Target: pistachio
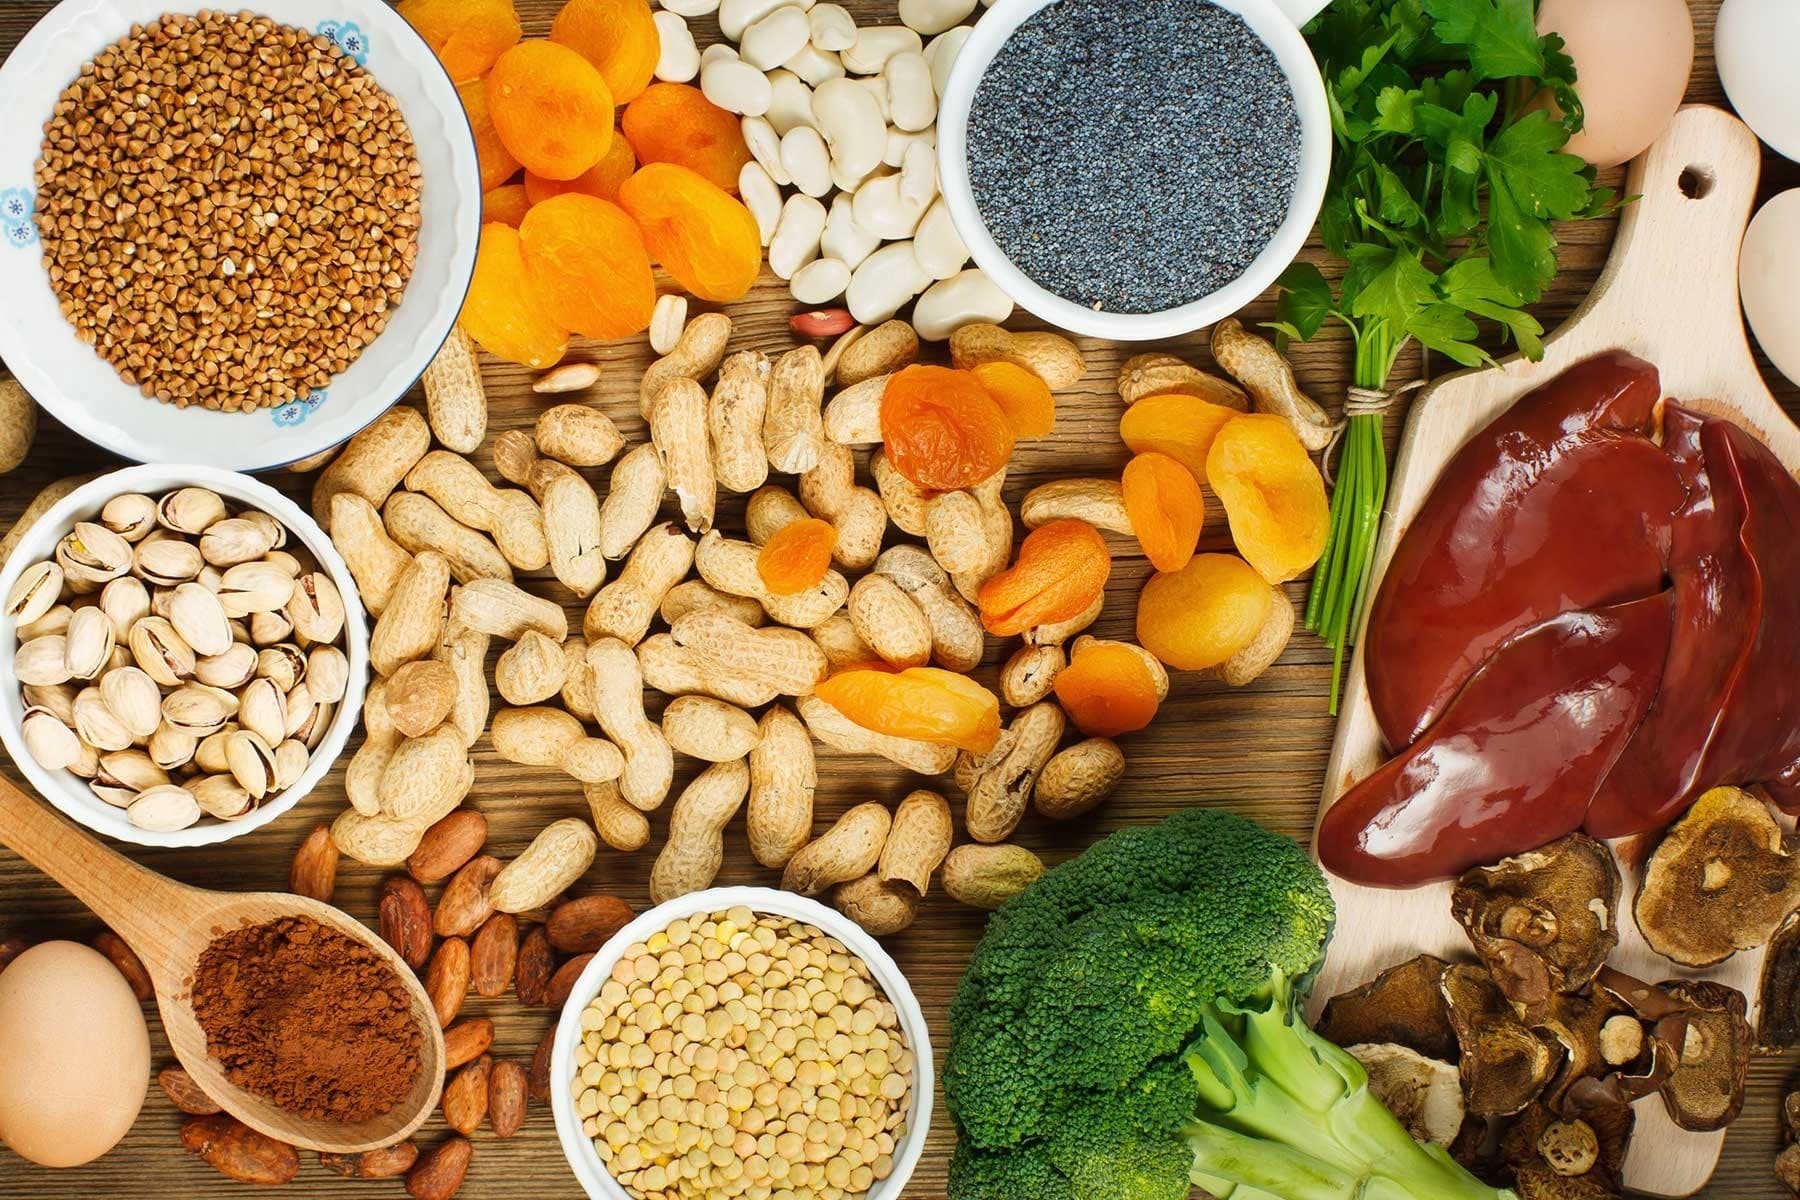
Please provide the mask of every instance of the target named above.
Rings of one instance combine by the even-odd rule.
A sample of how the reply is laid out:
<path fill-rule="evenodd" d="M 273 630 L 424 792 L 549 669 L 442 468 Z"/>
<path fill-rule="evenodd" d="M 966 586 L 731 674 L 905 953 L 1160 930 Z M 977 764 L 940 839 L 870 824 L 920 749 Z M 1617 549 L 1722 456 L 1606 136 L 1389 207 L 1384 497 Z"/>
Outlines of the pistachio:
<path fill-rule="evenodd" d="M 96 522 L 79 522 L 58 544 L 54 555 L 68 578 L 98 585 L 124 574 L 132 566 L 133 554 L 131 545 L 113 531 Z"/>
<path fill-rule="evenodd" d="M 74 612 L 70 604 L 55 604 L 42 618 L 28 624 L 20 624 L 16 630 L 18 642 L 23 643 L 46 636 L 64 634 Z"/>
<path fill-rule="evenodd" d="M 66 725 L 73 726 L 73 702 L 80 689 L 69 683 L 52 685 L 22 685 L 21 692 L 26 708 L 40 707 L 48 710 Z"/>
<path fill-rule="evenodd" d="M 224 572 L 219 597 L 229 616 L 238 617 L 284 609 L 288 606 L 295 590 L 295 579 L 278 565 L 266 560 L 234 565 Z M 292 613 L 286 613 L 285 618 L 291 623 L 294 619 Z"/>
<path fill-rule="evenodd" d="M 166 770 L 155 763 L 145 751 L 136 748 L 110 752 L 101 756 L 98 772 L 94 784 L 129 788 L 133 793 L 168 784 L 170 780 Z"/>
<path fill-rule="evenodd" d="M 126 493 L 109 500 L 100 512 L 100 522 L 130 543 L 138 542 L 155 527 L 156 503 L 151 497 L 137 493 Z"/>
<path fill-rule="evenodd" d="M 82 743 L 76 732 L 47 708 L 33 707 L 26 710 L 22 724 L 22 735 L 27 751 L 39 765 L 49 770 L 62 770 L 74 764 L 81 755 Z"/>
<path fill-rule="evenodd" d="M 164 698 L 162 705 L 162 718 L 175 728 L 203 737 L 219 731 L 234 714 L 237 707 L 236 697 L 225 691 L 190 682 L 181 686 Z"/>
<path fill-rule="evenodd" d="M 73 677 L 67 666 L 66 655 L 67 638 L 60 633 L 35 638 L 22 644 L 16 653 L 14 661 L 14 673 L 22 684 L 51 685 L 65 683 Z"/>
<path fill-rule="evenodd" d="M 284 730 L 287 737 L 298 737 L 305 741 L 303 730 L 310 730 L 321 706 L 312 695 L 308 687 L 298 686 L 284 696 L 285 711 Z"/>
<path fill-rule="evenodd" d="M 63 568 L 53 561 L 35 563 L 22 572 L 7 600 L 5 615 L 12 618 L 20 625 L 28 625 L 43 617 L 59 600 L 63 589 L 64 577 Z"/>
<path fill-rule="evenodd" d="M 160 709 L 161 695 L 156 683 L 145 671 L 133 666 L 124 666 L 107 671 L 99 680 L 99 690 L 102 701 L 120 723 L 136 737 L 149 738 L 161 725 Z"/>
<path fill-rule="evenodd" d="M 229 768 L 225 753 L 226 745 L 231 735 L 239 731 L 235 723 L 228 723 L 223 729 L 199 739 L 191 761 L 202 771 L 213 774 L 228 774 Z"/>
<path fill-rule="evenodd" d="M 284 790 L 292 786 L 306 770 L 310 760 L 310 755 L 305 743 L 290 739 L 280 743 L 275 749 L 274 760 L 274 770 L 275 786 L 277 790 Z"/>
<path fill-rule="evenodd" d="M 314 704 L 307 719 L 294 729 L 290 736 L 295 740 L 302 742 L 309 753 L 316 750 L 331 726 L 337 710 L 336 704 Z"/>
<path fill-rule="evenodd" d="M 339 591 L 326 574 L 316 571 L 302 575 L 294 581 L 293 590 L 284 610 L 294 626 L 296 634 L 312 643 L 329 643 L 335 641 L 342 632 L 345 619 L 345 608 Z"/>
<path fill-rule="evenodd" d="M 198 583 L 185 583 L 175 588 L 170 603 L 169 619 L 178 633 L 199 656 L 219 655 L 230 649 L 234 641 L 227 614 L 219 598 Z"/>
<path fill-rule="evenodd" d="M 132 626 L 139 620 L 151 614 L 151 599 L 149 591 L 140 579 L 128 575 L 112 580 L 99 593 L 99 606 L 112 623 L 116 639 L 121 644 L 127 641 Z"/>
<path fill-rule="evenodd" d="M 204 565 L 199 549 L 192 543 L 170 537 L 147 538 L 137 545 L 132 572 L 148 583 L 157 587 L 170 587 L 193 580 L 198 576 Z"/>
<path fill-rule="evenodd" d="M 262 647 L 286 641 L 292 636 L 293 628 L 285 614 L 279 610 L 253 612 L 248 618 L 249 641 L 253 646 Z"/>
<path fill-rule="evenodd" d="M 229 736 L 225 746 L 225 755 L 230 774 L 251 797 L 260 800 L 272 789 L 275 777 L 274 752 L 268 741 L 256 733 L 246 729 Z"/>
<path fill-rule="evenodd" d="M 194 581 L 215 595 L 221 590 L 223 583 L 223 571 L 218 567 L 208 563 L 202 566 Z"/>
<path fill-rule="evenodd" d="M 98 773 L 98 751 L 84 742 L 80 748 L 80 757 L 67 768 L 73 774 L 85 780 L 91 779 Z"/>
<path fill-rule="evenodd" d="M 201 777 L 188 785 L 203 812 L 221 820 L 233 820 L 246 815 L 256 807 L 256 799 L 229 774 L 214 774 Z"/>
<path fill-rule="evenodd" d="M 274 546 L 274 538 L 281 527 L 270 519 L 266 522 L 243 517 L 218 520 L 204 532 L 199 541 L 199 550 L 206 564 L 220 569 L 262 559 Z"/>
<path fill-rule="evenodd" d="M 272 746 L 283 740 L 287 733 L 288 703 L 286 695 L 272 680 L 265 678 L 252 679 L 240 694 L 238 720 L 242 727 L 262 738 L 268 745 Z"/>
<path fill-rule="evenodd" d="M 258 652 L 256 676 L 272 680 L 285 694 L 296 687 L 306 675 L 308 657 L 296 646 L 290 643 L 283 643 L 265 648 Z"/>
<path fill-rule="evenodd" d="M 197 659 L 194 677 L 200 682 L 210 686 L 228 689 L 238 689 L 255 677 L 258 660 L 258 652 L 246 643 L 234 641 L 229 649 L 219 654 Z"/>
<path fill-rule="evenodd" d="M 140 793 L 127 809 L 127 818 L 135 827 L 154 832 L 175 832 L 190 827 L 200 819 L 202 811 L 194 795 L 181 786 L 167 785 Z"/>
<path fill-rule="evenodd" d="M 282 571 L 292 579 L 297 578 L 306 568 L 296 556 L 285 551 L 272 551 L 265 557 L 264 561 Z"/>
<path fill-rule="evenodd" d="M 175 688 L 194 675 L 197 657 L 167 619 L 159 616 L 141 618 L 131 627 L 127 643 L 136 662 L 160 687 Z"/>
<path fill-rule="evenodd" d="M 65 664 L 72 678 L 94 679 L 107 664 L 116 642 L 111 622 L 96 605 L 79 609 L 73 614 L 69 628 L 65 636 Z"/>
<path fill-rule="evenodd" d="M 309 653 L 306 660 L 305 679 L 309 693 L 317 702 L 334 704 L 341 701 L 347 689 L 349 674 L 348 659 L 342 651 L 334 646 L 315 646 Z"/>
<path fill-rule="evenodd" d="M 167 770 L 172 770 L 186 765 L 194 759 L 199 740 L 190 733 L 176 729 L 162 721 L 149 738 L 147 750 L 153 762 Z"/>
<path fill-rule="evenodd" d="M 75 729 L 82 742 L 100 752 L 107 752 L 126 749 L 133 744 L 134 736 L 131 731 L 107 706 L 98 688 L 86 688 L 79 693 L 74 704 Z"/>
<path fill-rule="evenodd" d="M 89 789 L 95 796 L 108 805 L 119 808 L 128 808 L 136 799 L 139 794 L 136 790 L 121 785 L 102 783 L 97 777 L 89 781 Z"/>
<path fill-rule="evenodd" d="M 278 550 L 287 544 L 289 534 L 287 528 L 271 515 L 260 510 L 248 509 L 238 515 L 237 519 L 257 526 L 267 531 L 268 551 Z"/>
<path fill-rule="evenodd" d="M 226 506 L 224 500 L 216 493 L 201 487 L 189 486 L 166 494 L 156 505 L 157 522 L 168 529 L 181 533 L 200 535 L 216 522 L 226 518 Z"/>

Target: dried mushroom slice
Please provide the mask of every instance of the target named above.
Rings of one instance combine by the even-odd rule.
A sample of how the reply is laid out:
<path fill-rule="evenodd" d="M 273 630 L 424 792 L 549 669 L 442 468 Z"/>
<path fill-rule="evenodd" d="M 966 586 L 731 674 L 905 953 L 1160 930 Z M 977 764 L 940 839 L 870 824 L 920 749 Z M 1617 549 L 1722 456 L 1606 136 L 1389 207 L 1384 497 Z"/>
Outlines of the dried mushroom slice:
<path fill-rule="evenodd" d="M 1520 1200 L 1619 1200 L 1621 1192 L 1602 1176 L 1590 1175 L 1567 1177 L 1559 1175 L 1548 1167 L 1535 1166 L 1519 1170 L 1515 1175 L 1514 1189 Z"/>
<path fill-rule="evenodd" d="M 1774 1166 L 1776 1177 L 1798 1196 L 1800 1196 L 1800 1145 L 1794 1144 L 1800 1136 L 1800 1092 L 1790 1092 L 1783 1098 L 1782 1115 L 1784 1148 L 1776 1157 Z"/>
<path fill-rule="evenodd" d="M 1364 1044 L 1343 1047 L 1366 1069 L 1369 1092 L 1382 1102 L 1416 1140 L 1449 1147 L 1463 1128 L 1466 1112 L 1458 1070 L 1453 1064 L 1422 1055 L 1407 1047 L 1395 1044 Z"/>
<path fill-rule="evenodd" d="M 1606 1074 L 1609 1068 L 1603 1043 L 1603 1034 L 1609 1022 L 1622 1015 L 1641 1031 L 1642 1027 L 1617 999 L 1600 988 L 1584 994 L 1554 994 L 1540 1011 L 1527 1021 L 1532 1028 L 1551 1037 L 1563 1047 L 1564 1052 L 1557 1073 L 1543 1094 L 1543 1099 L 1554 1109 L 1561 1111 L 1563 1098 L 1578 1080 Z M 1633 1053 L 1625 1062 L 1633 1061 L 1637 1056 Z"/>
<path fill-rule="evenodd" d="M 1775 1160 L 1775 1175 L 1795 1195 L 1800 1196 L 1800 1145 L 1791 1145 L 1780 1151 Z"/>
<path fill-rule="evenodd" d="M 1620 1196 L 1619 1183 L 1633 1122 L 1629 1105 L 1616 1105 L 1595 1119 L 1588 1114 L 1560 1114 L 1539 1101 L 1529 1106 L 1510 1123 L 1500 1141 L 1501 1159 L 1514 1174 L 1515 1188 L 1522 1200 L 1528 1195 L 1553 1200 L 1598 1200 Z"/>
<path fill-rule="evenodd" d="M 1444 971 L 1441 988 L 1460 1049 L 1459 1069 L 1469 1113 L 1482 1116 L 1507 1116 L 1521 1111 L 1542 1092 L 1554 1073 L 1557 1060 L 1550 1046 L 1524 1025 L 1485 969 L 1471 964 L 1456 964 Z"/>
<path fill-rule="evenodd" d="M 1503 992 L 1514 1002 L 1529 1007 L 1544 1005 L 1555 992 L 1575 992 L 1586 986 L 1618 942 L 1616 916 L 1621 876 L 1607 846 L 1581 834 L 1571 834 L 1541 848 L 1463 873 L 1452 892 L 1452 912 Z"/>
<path fill-rule="evenodd" d="M 1788 915 L 1769 940 L 1759 987 L 1759 1022 L 1757 1032 L 1757 1054 L 1775 1054 L 1800 1040 L 1800 912 Z"/>
<path fill-rule="evenodd" d="M 1688 1007 L 1687 1027 L 1676 1068 L 1660 1089 L 1671 1119 L 1683 1129 L 1701 1132 L 1723 1129 L 1739 1115 L 1745 1099 L 1745 1085 L 1750 1060 L 1752 1035 L 1745 1014 L 1748 1001 L 1740 991 L 1712 981 L 1676 980 L 1662 983 L 1663 991 Z"/>
<path fill-rule="evenodd" d="M 1737 952 L 1763 945 L 1779 925 L 1800 903 L 1800 858 L 1762 800 L 1741 788 L 1719 787 L 1706 792 L 1669 830 L 1650 858 L 1634 905 L 1637 923 L 1652 949 L 1688 967 L 1719 963 Z"/>
<path fill-rule="evenodd" d="M 1397 1044 L 1430 1058 L 1448 1061 L 1457 1058 L 1457 1041 L 1440 986 L 1448 962 L 1430 955 L 1421 955 L 1386 970 L 1360 986 L 1328 1000 L 1316 1027 L 1320 1035 L 1339 1045 L 1368 1044 Z"/>

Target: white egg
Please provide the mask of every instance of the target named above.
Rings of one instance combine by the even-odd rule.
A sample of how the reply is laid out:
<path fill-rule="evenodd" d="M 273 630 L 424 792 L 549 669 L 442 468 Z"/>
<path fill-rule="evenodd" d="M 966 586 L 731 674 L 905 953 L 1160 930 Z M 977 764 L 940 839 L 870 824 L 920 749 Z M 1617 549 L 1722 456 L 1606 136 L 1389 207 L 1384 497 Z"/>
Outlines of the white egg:
<path fill-rule="evenodd" d="M 1791 160 L 1800 161 L 1800 66 L 1800 4 L 1793 0 L 1724 0 L 1715 23 L 1715 56 L 1722 83 L 1737 114 L 1774 150 Z"/>
<path fill-rule="evenodd" d="M 1742 244 L 1740 263 L 1740 288 L 1745 315 L 1760 347 L 1778 370 L 1790 380 L 1800 384 L 1800 296 L 1794 287 L 1800 279 L 1800 188 L 1778 194 L 1761 209 L 1749 227 Z"/>
<path fill-rule="evenodd" d="M 135 1122 L 148 1089 L 150 1058 L 149 1036 L 141 1008 L 121 974 L 108 959 L 88 947 L 69 942 L 47 942 L 25 951 L 0 973 L 0 1142 L 30 1161 L 53 1167 L 74 1167 L 99 1157 L 115 1146 Z"/>
<path fill-rule="evenodd" d="M 1638 156 L 1659 136 L 1677 110 L 1686 91 L 1694 54 L 1694 31 L 1686 0 L 1542 0 L 1536 19 L 1539 32 L 1561 35 L 1577 68 L 1576 92 L 1584 109 L 1585 127 L 1571 139 L 1566 149 L 1599 167 L 1615 166 Z"/>

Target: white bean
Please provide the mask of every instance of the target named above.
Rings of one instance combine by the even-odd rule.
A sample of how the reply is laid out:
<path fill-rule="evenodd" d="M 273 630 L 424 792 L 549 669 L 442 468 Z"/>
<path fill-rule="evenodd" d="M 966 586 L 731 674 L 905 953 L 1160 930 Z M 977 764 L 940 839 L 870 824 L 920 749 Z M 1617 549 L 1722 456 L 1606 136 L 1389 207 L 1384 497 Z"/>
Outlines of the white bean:
<path fill-rule="evenodd" d="M 892 56 L 884 68 L 890 120 L 899 129 L 909 132 L 917 132 L 933 126 L 937 113 L 937 98 L 933 88 L 929 65 L 921 51 L 909 51 Z"/>
<path fill-rule="evenodd" d="M 781 191 L 764 167 L 754 161 L 744 165 L 740 172 L 739 183 L 740 198 L 756 220 L 762 244 L 765 248 L 771 244 L 782 209 Z"/>
<path fill-rule="evenodd" d="M 854 193 L 871 177 L 872 173 L 858 174 L 846 170 L 834 159 L 832 163 L 832 182 L 834 187 L 843 192 Z"/>
<path fill-rule="evenodd" d="M 720 0 L 659 0 L 662 9 L 690 19 L 709 15 L 719 10 Z"/>
<path fill-rule="evenodd" d="M 920 337 L 929 341 L 944 341 L 961 326 L 978 322 L 1003 323 L 1013 312 L 1013 302 L 979 269 L 971 268 L 929 286 L 913 310 L 912 322 Z"/>
<path fill-rule="evenodd" d="M 933 279 L 944 280 L 956 275 L 968 262 L 969 252 L 956 229 L 946 202 L 940 195 L 928 208 L 914 236 L 914 254 L 920 265 Z"/>
<path fill-rule="evenodd" d="M 681 293 L 665 293 L 659 297 L 655 306 L 649 330 L 649 341 L 652 349 L 658 356 L 673 353 L 687 324 L 688 300 Z"/>
<path fill-rule="evenodd" d="M 653 19 L 659 35 L 660 51 L 654 74 L 658 80 L 680 83 L 689 82 L 699 73 L 700 53 L 684 18 L 675 12 L 663 10 L 655 13 Z"/>
<path fill-rule="evenodd" d="M 797 126 L 782 136 L 780 143 L 781 161 L 793 184 L 807 195 L 820 199 L 828 193 L 832 187 L 831 163 L 828 149 L 819 131 L 807 126 Z"/>
<path fill-rule="evenodd" d="M 767 112 L 772 101 L 772 90 L 764 72 L 736 58 L 728 59 L 721 57 L 702 64 L 700 75 L 701 90 L 708 100 L 726 111 L 741 115 L 761 115 Z"/>
<path fill-rule="evenodd" d="M 818 199 L 802 194 L 788 196 L 783 208 L 773 238 L 769 244 L 768 261 L 770 268 L 779 278 L 790 279 L 802 268 L 818 256 L 822 234 L 827 218 L 826 208 Z"/>
<path fill-rule="evenodd" d="M 886 125 L 874 96 L 856 82 L 846 79 L 825 82 L 814 92 L 813 109 L 819 130 L 830 150 L 834 172 L 859 180 L 879 166 L 885 145 Z"/>
<path fill-rule="evenodd" d="M 810 25 L 808 13 L 796 5 L 787 2 L 745 29 L 740 44 L 740 54 L 744 61 L 765 72 L 781 65 L 810 42 Z"/>
<path fill-rule="evenodd" d="M 975 9 L 977 0 L 899 0 L 899 17 L 904 25 L 926 36 L 938 34 L 961 24 Z"/>
<path fill-rule="evenodd" d="M 900 191 L 902 198 L 923 208 L 929 205 L 939 194 L 934 148 L 923 144 L 916 144 L 909 148 L 903 160 L 900 176 Z"/>
<path fill-rule="evenodd" d="M 804 10 L 809 10 L 815 0 L 722 0 L 718 8 L 720 29 L 726 38 L 735 43 L 740 41 L 749 27 L 784 5 L 792 4 Z"/>
<path fill-rule="evenodd" d="M 880 239 L 857 225 L 854 219 L 854 196 L 847 193 L 841 193 L 833 198 L 822 240 L 822 252 L 827 257 L 842 261 L 853 270 L 881 245 Z"/>
<path fill-rule="evenodd" d="M 935 92 L 941 97 L 944 93 L 951 70 L 957 57 L 973 31 L 971 26 L 958 26 L 943 33 L 926 45 L 923 52 L 930 67 Z"/>
<path fill-rule="evenodd" d="M 813 112 L 811 88 L 793 72 L 783 69 L 777 69 L 766 74 L 772 90 L 771 104 L 765 115 L 777 134 L 782 137 L 795 127 L 814 127 L 816 123 Z"/>
<path fill-rule="evenodd" d="M 889 59 L 895 54 L 922 49 L 922 40 L 916 31 L 902 26 L 861 27 L 853 46 L 841 52 L 842 63 L 848 72 L 863 75 L 878 75 Z"/>
<path fill-rule="evenodd" d="M 843 77 L 845 73 L 837 53 L 823 51 L 812 45 L 809 41 L 782 64 L 809 85 L 815 87 L 829 80 Z"/>
<path fill-rule="evenodd" d="M 895 241 L 912 237 L 926 210 L 930 199 L 914 202 L 902 194 L 901 175 L 892 174 L 867 179 L 854 195 L 853 210 L 855 224 L 861 229 L 884 240 Z"/>
<path fill-rule="evenodd" d="M 910 240 L 887 243 L 867 257 L 854 271 L 846 293 L 846 304 L 855 320 L 861 324 L 878 324 L 892 318 L 899 309 L 932 283 L 915 259 Z"/>
<path fill-rule="evenodd" d="M 813 45 L 821 50 L 835 52 L 847 49 L 854 45 L 857 33 L 856 24 L 849 11 L 836 3 L 822 3 L 815 6 L 809 14 L 810 35 Z"/>
<path fill-rule="evenodd" d="M 716 61 L 739 61 L 740 57 L 736 49 L 727 43 L 720 42 L 710 44 L 704 48 L 700 56 L 700 64 L 702 68 Z"/>
<path fill-rule="evenodd" d="M 866 90 L 876 102 L 883 124 L 889 123 L 890 116 L 888 90 L 885 76 L 856 77 L 852 82 Z"/>
<path fill-rule="evenodd" d="M 747 147 L 755 161 L 762 166 L 774 183 L 787 186 L 793 181 L 780 161 L 780 138 L 765 116 L 749 116 L 741 119 L 741 130 Z"/>
<path fill-rule="evenodd" d="M 851 280 L 852 274 L 851 268 L 841 260 L 826 257 L 817 259 L 798 270 L 790 282 L 790 293 L 797 302 L 809 305 L 822 305 L 842 295 Z"/>
<path fill-rule="evenodd" d="M 897 169 L 903 165 L 908 150 L 915 145 L 923 145 L 934 151 L 936 143 L 935 127 L 917 132 L 908 132 L 891 127 L 888 131 L 883 156 L 883 164 Z"/>

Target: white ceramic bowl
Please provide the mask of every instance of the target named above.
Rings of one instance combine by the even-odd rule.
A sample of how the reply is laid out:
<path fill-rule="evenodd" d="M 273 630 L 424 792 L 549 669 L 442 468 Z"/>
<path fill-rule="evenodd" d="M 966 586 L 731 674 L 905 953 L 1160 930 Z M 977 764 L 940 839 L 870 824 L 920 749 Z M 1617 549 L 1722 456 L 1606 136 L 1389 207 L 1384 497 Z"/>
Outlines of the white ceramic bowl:
<path fill-rule="evenodd" d="M 76 336 L 50 289 L 31 212 L 43 127 L 60 92 L 93 56 L 139 24 L 163 15 L 232 7 L 199 0 L 63 0 L 24 37 L 0 70 L 0 191 L 0 359 L 43 407 L 80 435 L 135 461 L 197 462 L 233 470 L 262 470 L 299 460 L 344 441 L 379 416 L 414 384 L 452 329 L 472 276 L 480 223 L 480 177 L 472 132 L 450 80 L 422 39 L 383 0 L 257 0 L 252 9 L 289 25 L 328 33 L 396 99 L 412 131 L 423 171 L 419 254 L 404 296 L 383 332 L 329 387 L 277 409 L 224 414 L 195 407 L 180 409 L 144 396 Z"/>
<path fill-rule="evenodd" d="M 51 508 L 29 528 L 0 570 L 0 599 L 9 595 L 23 569 L 52 557 L 57 543 L 78 521 L 93 519 L 110 498 L 137 491 L 154 497 L 189 484 L 209 488 L 237 506 L 256 508 L 281 521 L 293 539 L 304 545 L 339 589 L 345 608 L 344 650 L 350 667 L 346 692 L 326 733 L 297 782 L 244 817 L 230 822 L 204 816 L 199 824 L 169 833 L 146 831 L 130 824 L 124 811 L 97 798 L 82 779 L 69 772 L 45 770 L 26 751 L 22 731 L 24 704 L 9 664 L 0 683 L 0 742 L 38 793 L 66 815 L 91 830 L 125 842 L 154 847 L 195 847 L 230 841 L 268 825 L 293 808 L 329 771 L 358 723 L 369 670 L 367 622 L 352 575 L 324 532 L 293 502 L 262 483 L 241 474 L 198 465 L 144 465 L 119 470 L 85 484 Z M 10 664 L 18 646 L 14 621 L 0 617 L 0 663 Z"/>
<path fill-rule="evenodd" d="M 1333 136 L 1320 71 L 1297 25 L 1324 4 L 1315 0 L 1211 0 L 1220 7 L 1238 14 L 1272 51 L 1292 88 L 1301 126 L 1301 149 L 1295 187 L 1286 216 L 1268 244 L 1239 278 L 1209 295 L 1173 309 L 1147 314 L 1098 311 L 1049 291 L 1026 275 L 999 248 L 983 221 L 970 185 L 967 138 L 969 116 L 978 87 L 1003 44 L 1024 21 L 1057 0 L 994 0 L 958 54 L 939 104 L 937 143 L 939 184 L 954 224 L 978 267 L 1017 304 L 1056 327 L 1090 336 L 1130 342 L 1170 338 L 1201 329 L 1240 310 L 1271 286 L 1302 249 L 1321 208 L 1330 167 Z M 1167 253 L 1181 253 L 1181 247 L 1169 246 Z"/>
<path fill-rule="evenodd" d="M 676 920 L 742 905 L 760 914 L 775 914 L 805 922 L 838 939 L 867 965 L 875 981 L 898 1012 L 901 1030 L 916 1059 L 907 1136 L 895 1147 L 893 1172 L 869 1191 L 867 1200 L 900 1200 L 923 1151 L 932 1113 L 934 1085 L 933 1057 L 925 1017 L 904 974 L 877 942 L 850 919 L 816 901 L 787 892 L 757 887 L 721 887 L 677 897 L 642 914 L 617 933 L 595 955 L 577 981 L 559 1019 L 552 1057 L 551 1097 L 559 1139 L 573 1172 L 590 1200 L 631 1200 L 630 1194 L 610 1176 L 588 1138 L 584 1136 L 574 1108 L 575 1050 L 581 1038 L 580 1014 L 595 997 L 628 946 L 647 939 Z"/>

